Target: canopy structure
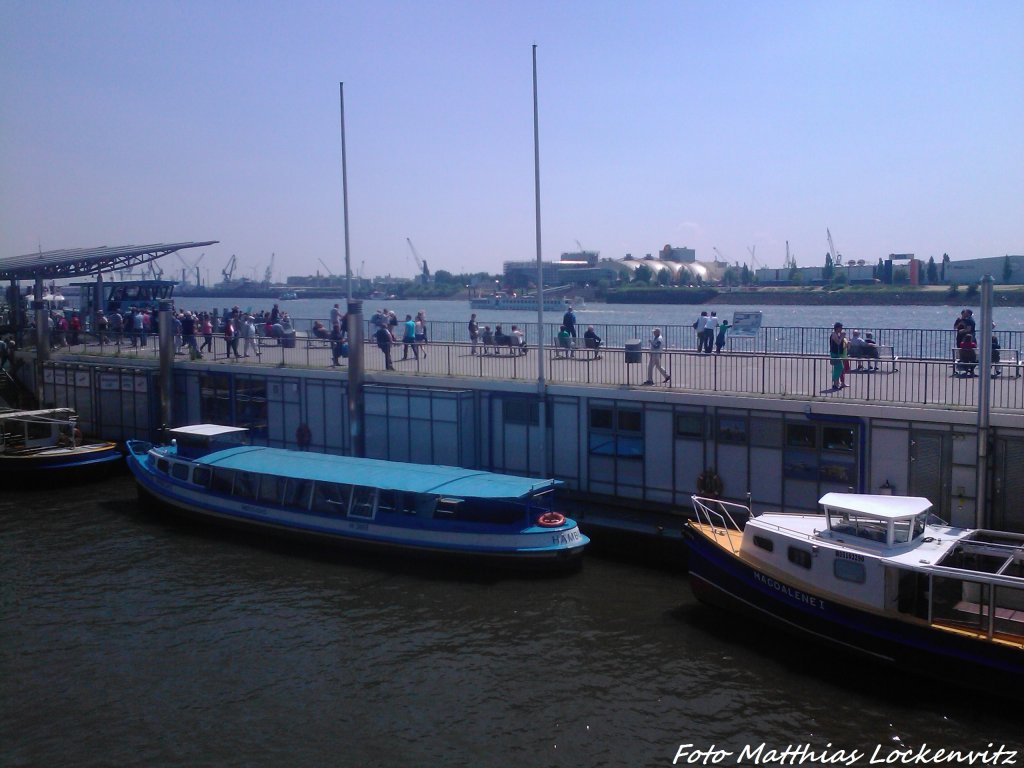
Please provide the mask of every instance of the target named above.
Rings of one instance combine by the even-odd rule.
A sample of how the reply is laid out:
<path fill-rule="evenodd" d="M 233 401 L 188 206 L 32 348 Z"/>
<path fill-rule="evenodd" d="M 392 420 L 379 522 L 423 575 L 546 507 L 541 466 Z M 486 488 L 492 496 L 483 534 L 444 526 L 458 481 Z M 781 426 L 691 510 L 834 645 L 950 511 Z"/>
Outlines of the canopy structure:
<path fill-rule="evenodd" d="M 130 269 L 183 249 L 212 245 L 220 241 L 203 241 L 165 244 L 135 245 L 57 250 L 10 257 L 0 258 L 0 280 L 18 281 L 23 280 L 54 280 L 88 276 L 113 271 Z"/>

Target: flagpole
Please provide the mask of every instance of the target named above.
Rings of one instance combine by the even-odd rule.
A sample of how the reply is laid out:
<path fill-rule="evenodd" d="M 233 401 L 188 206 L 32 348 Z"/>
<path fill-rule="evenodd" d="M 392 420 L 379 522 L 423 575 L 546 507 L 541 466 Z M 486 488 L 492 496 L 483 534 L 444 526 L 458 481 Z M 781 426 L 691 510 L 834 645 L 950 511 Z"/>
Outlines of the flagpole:
<path fill-rule="evenodd" d="M 538 326 L 537 354 L 538 360 L 538 374 L 537 383 L 539 407 L 538 411 L 540 440 L 540 464 L 542 477 L 548 477 L 546 400 L 544 363 L 545 351 L 544 324 L 543 320 L 544 294 L 541 229 L 540 174 L 538 90 L 537 67 L 537 44 L 532 46 L 533 70 L 533 102 L 535 165 L 535 202 Z"/>

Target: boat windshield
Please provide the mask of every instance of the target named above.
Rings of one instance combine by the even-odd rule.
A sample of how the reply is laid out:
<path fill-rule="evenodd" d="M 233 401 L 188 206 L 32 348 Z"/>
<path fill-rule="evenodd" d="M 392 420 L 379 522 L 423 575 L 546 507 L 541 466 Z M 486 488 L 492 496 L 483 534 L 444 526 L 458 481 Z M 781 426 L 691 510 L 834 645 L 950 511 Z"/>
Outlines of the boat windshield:
<path fill-rule="evenodd" d="M 828 509 L 829 527 L 834 534 L 847 535 L 867 540 L 891 545 L 908 543 L 924 534 L 927 517 L 927 511 L 911 516 L 887 518 L 834 509 Z"/>

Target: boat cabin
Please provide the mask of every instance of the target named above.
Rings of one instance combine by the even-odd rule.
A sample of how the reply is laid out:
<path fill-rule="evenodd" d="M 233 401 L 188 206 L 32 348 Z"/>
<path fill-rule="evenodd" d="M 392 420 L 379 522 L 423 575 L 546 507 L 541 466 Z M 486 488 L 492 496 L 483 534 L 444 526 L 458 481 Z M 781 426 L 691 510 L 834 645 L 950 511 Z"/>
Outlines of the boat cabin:
<path fill-rule="evenodd" d="M 80 433 L 76 428 L 77 416 L 74 410 L 65 408 L 52 409 L 0 411 L 0 453 L 12 453 L 30 451 L 58 446 L 63 447 L 72 447 L 79 441 Z"/>
<path fill-rule="evenodd" d="M 820 500 L 827 520 L 827 534 L 833 537 L 842 536 L 847 543 L 852 538 L 884 545 L 889 548 L 910 543 L 924 535 L 932 503 L 923 497 L 901 497 L 895 496 L 840 493 L 826 493 Z"/>
<path fill-rule="evenodd" d="M 248 429 L 239 427 L 226 426 L 214 424 L 201 424 L 175 428 L 168 431 L 170 437 L 176 446 L 178 456 L 188 459 L 195 459 L 206 455 L 212 452 L 248 444 Z"/>

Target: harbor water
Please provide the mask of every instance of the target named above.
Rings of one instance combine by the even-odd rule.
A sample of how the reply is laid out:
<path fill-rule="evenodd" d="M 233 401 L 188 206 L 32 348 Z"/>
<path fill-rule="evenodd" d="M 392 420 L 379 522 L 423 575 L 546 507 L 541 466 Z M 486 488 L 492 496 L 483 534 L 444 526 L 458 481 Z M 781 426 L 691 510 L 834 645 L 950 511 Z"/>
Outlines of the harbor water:
<path fill-rule="evenodd" d="M 1019 706 L 966 694 L 945 682 L 926 682 L 766 630 L 695 603 L 683 568 L 662 568 L 588 553 L 580 572 L 552 578 L 499 575 L 283 543 L 180 520 L 142 505 L 128 475 L 76 488 L 7 491 L 0 501 L 0 766 L 154 766 L 158 765 L 333 766 L 635 766 L 702 765 L 965 764 L 968 752 L 991 757 L 985 764 L 1009 764 L 1005 750 L 1024 750 Z M 963 750 L 959 761 L 910 760 L 920 749 Z M 719 760 L 693 758 L 694 751 L 715 749 Z"/>

